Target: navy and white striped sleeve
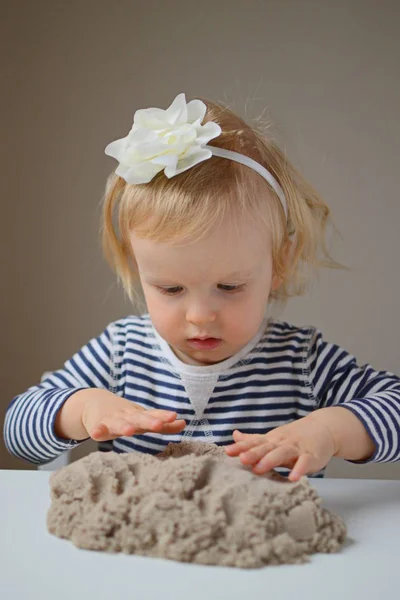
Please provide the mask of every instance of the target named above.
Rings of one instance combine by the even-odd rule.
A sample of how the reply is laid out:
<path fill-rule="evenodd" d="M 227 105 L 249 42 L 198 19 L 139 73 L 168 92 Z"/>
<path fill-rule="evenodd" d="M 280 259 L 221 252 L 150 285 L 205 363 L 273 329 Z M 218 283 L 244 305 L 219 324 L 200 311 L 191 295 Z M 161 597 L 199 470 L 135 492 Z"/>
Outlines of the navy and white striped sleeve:
<path fill-rule="evenodd" d="M 62 369 L 49 374 L 40 384 L 33 386 L 13 399 L 7 409 L 4 426 L 4 441 L 9 452 L 17 457 L 35 464 L 44 464 L 54 459 L 64 451 L 74 447 L 85 440 L 65 440 L 55 435 L 54 428 L 55 421 L 58 411 L 71 395 L 82 389 L 93 388 L 108 388 L 110 374 L 112 337 L 110 324 L 101 335 L 91 340 L 67 361 Z"/>
<path fill-rule="evenodd" d="M 371 458 L 364 461 L 348 461 L 357 463 L 376 462 L 394 462 L 400 460 L 400 378 L 390 372 L 374 370 L 370 365 L 359 366 L 353 356 L 338 346 L 324 341 L 321 333 L 316 329 L 311 343 L 309 358 L 311 383 L 314 389 L 314 394 L 318 401 L 318 408 L 340 405 L 349 410 L 361 420 L 364 426 L 375 443 L 375 451 Z"/>

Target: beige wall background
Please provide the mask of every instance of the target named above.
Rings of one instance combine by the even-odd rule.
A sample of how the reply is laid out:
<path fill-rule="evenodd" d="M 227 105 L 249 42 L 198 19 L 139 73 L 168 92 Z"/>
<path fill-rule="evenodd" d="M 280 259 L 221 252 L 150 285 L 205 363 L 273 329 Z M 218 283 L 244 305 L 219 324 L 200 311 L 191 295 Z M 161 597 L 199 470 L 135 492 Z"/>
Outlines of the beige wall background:
<path fill-rule="evenodd" d="M 103 152 L 107 143 L 128 133 L 135 109 L 150 106 L 167 107 L 177 93 L 184 91 L 190 98 L 203 96 L 225 101 L 250 120 L 265 110 L 275 124 L 274 134 L 295 163 L 327 199 L 343 237 L 332 244 L 334 255 L 352 268 L 352 272 L 324 272 L 308 296 L 291 301 L 281 317 L 298 324 L 314 324 L 322 329 L 327 337 L 376 367 L 400 373 L 398 299 L 400 294 L 398 233 L 400 213 L 398 174 L 400 128 L 399 124 L 400 88 L 398 70 L 400 43 L 398 32 L 400 5 L 396 0 L 202 0 L 198 1 L 158 0 L 38 0 L 2 1 L 2 184 L 1 250 L 2 276 L 2 364 L 1 422 L 10 399 L 37 381 L 44 370 L 59 368 L 68 357 L 112 320 L 136 311 L 129 306 L 102 256 L 98 239 L 99 207 L 106 177 L 115 165 Z M 330 476 L 351 477 L 400 478 L 400 464 L 356 466 L 333 460 L 328 469 Z M 0 451 L 2 468 L 30 468 L 8 454 L 2 444 Z M 75 451 L 75 457 L 93 449 L 89 444 Z"/>

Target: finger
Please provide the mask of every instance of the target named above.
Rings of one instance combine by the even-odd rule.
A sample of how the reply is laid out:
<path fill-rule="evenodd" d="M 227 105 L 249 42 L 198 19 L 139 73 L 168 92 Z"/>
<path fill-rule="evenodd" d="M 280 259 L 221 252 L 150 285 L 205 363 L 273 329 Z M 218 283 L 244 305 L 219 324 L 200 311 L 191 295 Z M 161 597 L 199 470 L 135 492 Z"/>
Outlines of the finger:
<path fill-rule="evenodd" d="M 135 403 L 130 403 L 132 402 L 128 401 L 129 403 L 129 408 L 133 407 L 136 410 L 143 411 L 147 411 L 148 409 L 139 404 Z"/>
<path fill-rule="evenodd" d="M 110 419 L 106 423 L 110 434 L 114 436 L 131 435 L 135 432 L 136 428 L 135 424 L 124 418 L 124 417 L 117 416 L 109 418 Z"/>
<path fill-rule="evenodd" d="M 184 429 L 186 425 L 186 421 L 182 420 L 178 420 L 172 423 L 163 424 L 162 430 L 156 433 L 169 434 L 173 434 L 178 433 Z M 136 432 L 137 434 L 141 434 L 145 433 L 149 431 L 149 429 L 137 429 Z"/>
<path fill-rule="evenodd" d="M 260 442 L 264 439 L 265 435 L 266 434 L 248 434 L 235 430 L 233 433 L 233 439 L 238 442 L 241 441 L 245 441 L 249 439 L 256 439 Z"/>
<path fill-rule="evenodd" d="M 151 415 L 149 410 L 139 413 L 132 412 L 129 416 L 125 417 L 132 423 L 136 426 L 137 430 L 142 430 L 143 432 L 150 431 L 157 432 L 157 433 L 161 432 L 165 423 L 161 418 L 157 418 Z"/>
<path fill-rule="evenodd" d="M 279 466 L 287 466 L 289 462 L 293 460 L 293 458 L 297 456 L 297 451 L 293 448 L 281 446 L 274 449 L 262 458 L 258 463 L 253 466 L 253 471 L 257 474 L 263 474 L 270 471 L 275 468 Z"/>
<path fill-rule="evenodd" d="M 133 429 L 134 431 L 134 426 L 125 420 L 118 417 L 110 418 L 105 422 L 102 422 L 93 428 L 91 435 L 92 439 L 99 441 L 103 441 L 112 439 L 121 435 L 132 435 Z"/>
<path fill-rule="evenodd" d="M 237 456 L 242 453 L 259 444 L 260 443 L 258 440 L 249 438 L 249 439 L 245 441 L 237 442 L 231 445 L 225 446 L 226 453 L 230 456 Z"/>
<path fill-rule="evenodd" d="M 111 438 L 109 438 L 109 433 L 108 429 L 105 424 L 100 423 L 94 427 L 93 428 L 90 433 L 90 436 L 93 440 L 98 441 L 104 441 Z"/>
<path fill-rule="evenodd" d="M 268 453 L 275 449 L 276 447 L 275 445 L 269 442 L 265 442 L 262 444 L 254 447 L 242 453 L 240 457 L 241 462 L 245 465 L 254 465 L 258 462 Z"/>
<path fill-rule="evenodd" d="M 164 425 L 163 421 L 149 415 L 147 411 L 135 411 L 125 411 L 122 413 L 113 414 L 105 419 L 104 418 L 102 424 L 106 426 L 110 435 L 109 439 L 121 436 L 122 435 L 131 435 L 150 431 L 157 432 L 161 432 Z"/>
<path fill-rule="evenodd" d="M 103 423 L 100 424 L 93 429 L 91 437 L 97 441 L 103 441 L 115 438 L 121 436 L 130 436 L 143 434 L 149 431 L 149 428 L 141 428 L 137 427 L 132 423 L 124 419 L 116 419 L 107 425 Z M 182 420 L 178 420 L 173 423 L 164 424 L 160 432 L 164 434 L 175 434 L 180 432 L 186 427 L 186 421 Z"/>
<path fill-rule="evenodd" d="M 175 433 L 181 431 L 186 426 L 186 422 L 182 419 L 176 420 L 176 413 L 172 413 L 172 417 L 168 415 L 165 417 L 169 420 L 165 422 L 160 418 L 156 418 L 150 414 L 150 411 L 146 411 L 139 414 L 129 415 L 129 420 L 134 423 L 137 429 L 137 433 L 144 433 L 148 432 L 161 433 Z M 157 411 L 157 415 L 160 412 L 167 412 L 165 411 Z M 168 422 L 171 418 L 173 422 Z"/>
<path fill-rule="evenodd" d="M 299 457 L 294 466 L 291 472 L 288 477 L 290 481 L 295 482 L 299 480 L 304 476 L 313 471 L 312 467 L 314 459 L 311 454 L 304 454 Z"/>
<path fill-rule="evenodd" d="M 237 456 L 246 449 L 239 443 L 234 443 L 224 447 L 226 453 L 230 456 Z"/>
<path fill-rule="evenodd" d="M 241 453 L 255 446 L 265 442 L 265 434 L 245 434 L 237 430 L 233 432 L 234 443 L 229 445 L 225 446 L 225 449 L 230 456 L 236 456 Z"/>
<path fill-rule="evenodd" d="M 226 452 L 231 456 L 237 456 L 247 451 L 251 448 L 256 446 L 259 443 L 255 440 L 248 440 L 250 441 L 242 442 L 238 442 L 232 445 L 228 446 L 225 447 Z"/>
<path fill-rule="evenodd" d="M 178 414 L 174 411 L 170 411 L 159 409 L 150 409 L 146 411 L 146 415 L 147 414 L 163 421 L 167 423 L 172 422 L 176 419 L 177 415 Z"/>
<path fill-rule="evenodd" d="M 179 419 L 172 423 L 165 424 L 162 430 L 163 435 L 164 434 L 171 434 L 178 433 L 183 430 L 186 426 L 186 422 L 185 420 Z"/>

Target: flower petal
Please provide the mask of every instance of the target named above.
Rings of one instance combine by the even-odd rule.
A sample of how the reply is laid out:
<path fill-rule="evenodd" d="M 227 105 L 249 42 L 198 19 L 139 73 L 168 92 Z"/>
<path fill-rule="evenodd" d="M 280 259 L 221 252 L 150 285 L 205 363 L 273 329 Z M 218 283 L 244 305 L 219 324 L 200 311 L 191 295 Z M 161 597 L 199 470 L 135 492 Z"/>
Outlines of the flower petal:
<path fill-rule="evenodd" d="M 146 143 L 131 145 L 125 152 L 121 160 L 127 164 L 130 164 L 131 160 L 136 161 L 138 160 L 134 157 L 140 157 L 140 161 L 150 160 L 157 156 L 163 154 L 169 150 L 168 145 L 161 139 L 156 139 L 156 140 Z"/>
<path fill-rule="evenodd" d="M 127 182 L 127 183 L 132 184 L 137 184 L 148 183 L 154 178 L 156 174 L 163 170 L 164 167 L 161 165 L 156 165 L 149 162 L 145 162 L 134 166 L 119 165 L 115 172 Z"/>
<path fill-rule="evenodd" d="M 176 97 L 168 109 L 165 111 L 167 120 L 170 125 L 181 124 L 187 123 L 187 111 L 186 98 L 183 92 Z"/>
<path fill-rule="evenodd" d="M 114 141 L 108 144 L 105 149 L 105 154 L 119 160 L 128 146 L 127 137 L 125 137 Z"/>
<path fill-rule="evenodd" d="M 146 109 L 140 109 L 135 112 L 134 119 L 134 126 L 146 129 L 155 130 L 167 127 L 168 122 L 167 118 L 166 111 L 158 108 L 148 108 Z"/>
<path fill-rule="evenodd" d="M 134 144 L 152 141 L 157 139 L 159 137 L 155 131 L 141 128 L 134 126 L 131 130 L 128 136 L 130 144 Z"/>
<path fill-rule="evenodd" d="M 154 158 L 151 162 L 156 165 L 162 165 L 164 169 L 164 167 L 168 167 L 172 169 L 175 169 L 178 162 L 178 157 L 174 154 L 165 154 L 165 155 Z"/>
<path fill-rule="evenodd" d="M 167 177 L 170 178 L 189 169 L 197 164 L 210 158 L 212 155 L 211 151 L 200 148 L 197 152 L 193 152 L 193 153 L 178 160 L 177 166 L 173 173 L 167 166 L 164 172 Z"/>
<path fill-rule="evenodd" d="M 181 145 L 185 146 L 184 150 L 191 145 L 196 142 L 197 135 L 196 131 L 193 127 L 189 126 L 184 128 L 182 127 L 178 129 L 173 129 L 165 133 L 164 138 L 167 144 L 172 148 L 176 146 Z"/>
<path fill-rule="evenodd" d="M 187 120 L 189 123 L 193 123 L 197 121 L 201 122 L 204 118 L 207 108 L 205 104 L 200 100 L 191 100 L 187 105 Z"/>
<path fill-rule="evenodd" d="M 197 142 L 201 145 L 208 143 L 208 141 L 217 137 L 221 134 L 222 129 L 219 125 L 213 122 L 209 122 L 202 126 L 197 127 Z"/>

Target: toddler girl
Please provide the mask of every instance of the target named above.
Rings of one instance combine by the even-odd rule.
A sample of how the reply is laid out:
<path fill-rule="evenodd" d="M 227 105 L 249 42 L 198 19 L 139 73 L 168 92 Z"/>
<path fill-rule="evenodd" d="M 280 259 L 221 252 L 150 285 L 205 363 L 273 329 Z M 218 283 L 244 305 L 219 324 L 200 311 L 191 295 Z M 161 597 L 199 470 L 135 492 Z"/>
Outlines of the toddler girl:
<path fill-rule="evenodd" d="M 227 108 L 212 102 L 196 100 L 186 103 L 185 95 L 180 93 L 167 110 L 153 108 L 136 111 L 129 135 L 108 145 L 105 152 L 120 163 L 107 182 L 104 202 L 102 232 L 105 252 L 130 298 L 135 299 L 135 283 L 140 280 L 148 312 L 140 316 L 129 316 L 113 322 L 45 380 L 14 398 L 8 409 L 3 433 L 9 452 L 32 463 L 44 463 L 89 438 L 97 440 L 101 451 L 160 453 L 168 443 L 192 438 L 225 446 L 227 452 L 261 475 L 275 467 L 294 481 L 305 475 L 321 476 L 333 455 L 355 462 L 400 460 L 400 380 L 395 375 L 357 364 L 355 357 L 336 345 L 326 341 L 315 327 L 298 327 L 267 316 L 269 303 L 303 293 L 312 270 L 319 266 L 339 267 L 326 251 L 325 232 L 330 210 L 308 183 L 298 174 L 275 144 L 264 137 Z"/>

